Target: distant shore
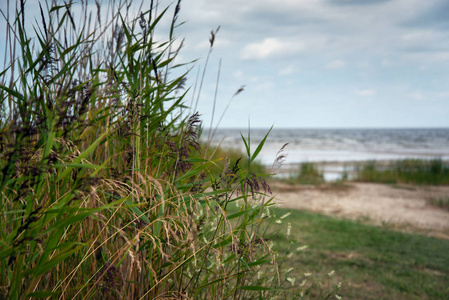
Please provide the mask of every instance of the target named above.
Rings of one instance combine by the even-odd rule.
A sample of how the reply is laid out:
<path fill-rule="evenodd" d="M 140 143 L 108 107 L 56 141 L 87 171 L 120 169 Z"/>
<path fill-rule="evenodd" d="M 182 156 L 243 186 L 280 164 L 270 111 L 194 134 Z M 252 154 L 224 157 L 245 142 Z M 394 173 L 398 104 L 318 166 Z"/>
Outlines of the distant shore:
<path fill-rule="evenodd" d="M 269 168 L 275 160 L 279 150 L 288 142 L 281 154 L 286 155 L 285 161 L 287 169 L 293 168 L 300 163 L 316 163 L 324 167 L 325 178 L 330 180 L 337 177 L 344 170 L 344 166 L 348 165 L 348 170 L 357 163 L 374 160 L 378 162 L 386 162 L 405 159 L 437 159 L 449 160 L 449 128 L 426 128 L 402 129 L 398 128 L 370 129 L 306 129 L 296 128 L 284 129 L 275 127 L 269 134 L 256 160 Z M 210 144 L 219 145 L 224 149 L 230 148 L 239 150 L 246 154 L 241 134 L 248 140 L 248 129 L 218 129 Z M 251 129 L 250 142 L 251 151 L 253 152 L 266 135 L 269 130 Z M 206 131 L 202 137 L 207 137 Z"/>
<path fill-rule="evenodd" d="M 362 167 L 368 163 L 375 162 L 376 166 L 382 168 L 386 168 L 394 162 L 403 161 L 403 159 L 397 159 L 393 160 L 371 160 L 361 161 L 357 160 L 351 161 L 330 161 L 310 162 L 306 162 L 312 164 L 323 174 L 325 181 L 330 182 L 343 179 L 343 176 L 350 180 L 355 178 L 356 173 L 357 169 Z M 296 172 L 300 167 L 302 163 L 288 163 L 283 165 L 280 169 L 274 170 L 277 178 L 284 178 Z M 418 160 L 422 160 L 426 161 L 433 160 L 430 158 L 418 159 L 414 158 L 412 159 Z M 449 160 L 443 160 L 444 164 L 449 164 Z M 269 168 L 271 166 L 265 166 Z"/>

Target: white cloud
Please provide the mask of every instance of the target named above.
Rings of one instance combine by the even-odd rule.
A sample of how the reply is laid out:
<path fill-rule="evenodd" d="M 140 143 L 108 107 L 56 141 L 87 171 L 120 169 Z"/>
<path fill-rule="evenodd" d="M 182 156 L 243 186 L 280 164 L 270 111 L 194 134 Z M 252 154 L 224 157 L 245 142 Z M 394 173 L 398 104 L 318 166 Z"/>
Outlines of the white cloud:
<path fill-rule="evenodd" d="M 240 57 L 245 60 L 260 59 L 277 56 L 277 57 L 286 58 L 284 57 L 296 54 L 302 51 L 304 47 L 300 42 L 294 41 L 288 41 L 282 40 L 275 38 L 267 38 L 262 41 L 249 44 L 245 46 L 241 52 Z"/>
<path fill-rule="evenodd" d="M 344 61 L 340 60 L 335 60 L 325 66 L 327 67 L 325 68 L 330 69 L 341 69 L 345 67 L 346 65 L 346 63 Z"/>
<path fill-rule="evenodd" d="M 371 89 L 365 89 L 363 90 L 358 90 L 356 91 L 356 95 L 363 97 L 369 97 L 376 96 L 377 94 L 377 92 L 375 90 Z"/>

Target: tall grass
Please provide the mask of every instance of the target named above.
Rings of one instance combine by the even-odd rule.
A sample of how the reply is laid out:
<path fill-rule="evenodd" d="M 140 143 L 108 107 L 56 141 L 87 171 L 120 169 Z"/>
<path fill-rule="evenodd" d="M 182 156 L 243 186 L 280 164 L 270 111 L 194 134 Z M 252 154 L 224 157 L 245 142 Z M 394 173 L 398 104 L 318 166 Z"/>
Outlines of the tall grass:
<path fill-rule="evenodd" d="M 219 147 L 215 148 L 207 148 L 206 152 L 206 156 L 213 160 L 214 160 L 215 164 L 211 168 L 212 173 L 218 174 L 222 173 L 222 170 L 230 167 L 237 164 L 239 168 L 246 172 L 251 172 L 257 174 L 267 174 L 270 170 L 259 161 L 255 160 L 249 164 L 249 158 L 243 152 L 238 149 Z M 248 170 L 248 165 L 250 168 Z"/>
<path fill-rule="evenodd" d="M 174 77 L 174 61 L 180 49 L 176 47 L 174 35 L 181 2 L 158 11 L 152 0 L 146 9 L 134 10 L 131 1 L 110 2 L 106 9 L 97 2 L 93 12 L 85 1 L 80 4 L 53 1 L 41 4 L 39 23 L 31 33 L 26 30 L 25 21 L 29 18 L 24 1 L 16 2 L 15 17 L 3 13 L 7 26 L 7 67 L 0 73 L 0 167 L 2 171 L 0 179 L 0 298 L 43 298 L 172 299 L 225 298 L 246 299 L 280 293 L 256 274 L 278 278 L 276 255 L 263 237 L 260 227 L 264 221 L 261 212 L 272 203 L 272 198 L 263 196 L 270 190 L 263 178 L 252 171 L 251 166 L 264 143 L 252 152 L 249 148 L 250 141 L 243 138 L 248 151 L 247 168 L 243 169 L 236 163 L 225 166 L 217 176 L 210 169 L 217 163 L 201 149 L 198 139 L 200 120 L 198 114 L 184 115 L 185 110 L 183 85 L 187 74 Z M 156 41 L 154 33 L 167 16 L 171 19 L 166 41 Z M 230 203 L 238 203 L 237 212 L 227 213 Z M 278 288 L 280 283 L 277 278 L 273 283 Z"/>
<path fill-rule="evenodd" d="M 385 166 L 377 162 L 373 161 L 363 164 L 356 169 L 356 176 L 355 180 L 360 181 L 387 183 L 402 183 L 428 185 L 449 185 L 449 164 L 441 159 L 426 160 L 408 159 L 404 160 L 394 161 Z"/>
<path fill-rule="evenodd" d="M 316 185 L 323 184 L 325 181 L 324 177 L 323 172 L 319 170 L 316 164 L 312 163 L 304 162 L 306 163 L 301 163 L 297 169 L 290 173 L 289 177 L 283 180 L 290 184 L 295 184 Z"/>

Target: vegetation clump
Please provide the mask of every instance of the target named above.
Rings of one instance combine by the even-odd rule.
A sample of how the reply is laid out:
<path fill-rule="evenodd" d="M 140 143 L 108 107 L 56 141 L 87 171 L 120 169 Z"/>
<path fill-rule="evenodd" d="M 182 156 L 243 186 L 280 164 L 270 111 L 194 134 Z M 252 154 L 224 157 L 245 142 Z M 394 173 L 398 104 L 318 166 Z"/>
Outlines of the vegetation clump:
<path fill-rule="evenodd" d="M 291 174 L 286 180 L 287 183 L 292 184 L 317 185 L 325 183 L 323 172 L 319 170 L 316 164 L 312 163 L 305 162 L 300 164 L 299 168 Z"/>
<path fill-rule="evenodd" d="M 97 0 L 93 12 L 86 1 L 40 5 L 40 24 L 36 24 L 34 34 L 29 35 L 24 1 L 16 2 L 16 16 L 3 13 L 7 26 L 7 65 L 0 75 L 0 227 L 0 298 L 42 298 L 175 299 L 227 298 L 244 299 L 289 293 L 293 287 L 283 289 L 276 254 L 263 236 L 261 225 L 266 219 L 261 212 L 273 204 L 266 181 L 251 167 L 264 142 L 252 152 L 249 140 L 243 138 L 248 154 L 244 169 L 237 160 L 224 165 L 220 172 L 210 170 L 221 158 L 210 156 L 198 142 L 201 122 L 198 114 L 184 105 L 186 74 L 172 75 L 183 65 L 174 65 L 179 50 L 174 34 L 181 4 L 178 0 L 171 18 L 167 41 L 156 41 L 156 30 L 169 13 L 169 7 L 158 12 L 152 0 L 148 11 L 136 11 L 130 1 L 109 2 L 106 12 Z M 237 212 L 228 210 L 230 203 L 238 204 Z M 266 277 L 275 278 L 269 284 Z"/>
<path fill-rule="evenodd" d="M 355 177 L 356 181 L 374 182 L 394 184 L 402 183 L 424 185 L 449 185 L 449 163 L 439 159 L 427 160 L 409 159 L 390 162 L 386 167 L 375 161 L 368 162 L 357 168 Z"/>

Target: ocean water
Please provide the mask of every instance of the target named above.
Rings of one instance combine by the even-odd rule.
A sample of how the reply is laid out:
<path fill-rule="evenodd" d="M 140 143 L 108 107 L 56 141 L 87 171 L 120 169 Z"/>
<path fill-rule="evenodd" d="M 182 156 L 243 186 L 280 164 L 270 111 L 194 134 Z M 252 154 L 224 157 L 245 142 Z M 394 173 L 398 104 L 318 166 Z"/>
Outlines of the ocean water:
<path fill-rule="evenodd" d="M 274 128 L 270 133 L 258 158 L 265 166 L 271 166 L 275 159 L 278 151 L 284 144 L 288 143 L 283 153 L 287 155 L 285 162 L 287 166 L 305 162 L 324 163 L 328 169 L 324 170 L 327 179 L 332 179 L 331 168 L 338 168 L 334 173 L 342 172 L 342 165 L 346 163 L 375 160 L 380 161 L 386 161 L 409 158 L 428 159 L 438 158 L 449 161 L 449 128 L 394 129 L 280 129 Z M 222 147 L 245 150 L 241 135 L 248 139 L 248 129 L 218 129 L 210 144 L 217 145 L 221 143 Z M 266 134 L 269 129 L 251 129 L 250 136 L 251 152 L 255 150 Z M 209 132 L 205 131 L 201 137 L 207 138 Z"/>

